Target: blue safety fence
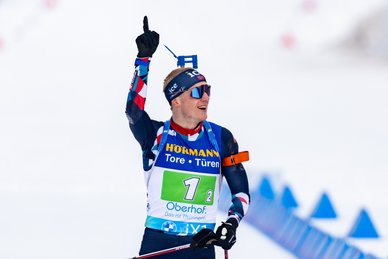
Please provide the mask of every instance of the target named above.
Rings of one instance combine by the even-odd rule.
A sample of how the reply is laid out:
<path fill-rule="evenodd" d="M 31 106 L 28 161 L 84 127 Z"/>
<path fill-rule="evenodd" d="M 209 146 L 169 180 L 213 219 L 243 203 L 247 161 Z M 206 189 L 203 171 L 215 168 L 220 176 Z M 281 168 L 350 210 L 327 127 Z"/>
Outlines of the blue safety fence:
<path fill-rule="evenodd" d="M 294 212 L 294 208 L 298 205 L 294 197 L 290 188 L 286 185 L 280 198 L 276 198 L 268 177 L 263 177 L 257 190 L 251 191 L 251 202 L 248 213 L 244 218 L 244 222 L 246 222 L 267 236 L 282 247 L 299 258 L 336 259 L 378 259 L 374 255 L 366 253 L 357 247 L 347 242 L 346 238 L 335 237 L 313 226 L 309 219 L 303 219 L 297 216 Z M 365 210 L 362 210 L 353 229 L 349 234 L 350 238 L 352 234 L 366 233 L 367 236 L 361 237 L 379 237 L 371 221 Z M 328 196 L 325 192 L 311 216 L 311 217 L 334 218 L 336 214 Z M 224 185 L 221 192 L 220 203 L 220 210 L 224 211 L 228 209 L 230 204 L 230 192 L 226 185 Z M 364 226 L 368 226 L 372 231 L 359 231 Z"/>

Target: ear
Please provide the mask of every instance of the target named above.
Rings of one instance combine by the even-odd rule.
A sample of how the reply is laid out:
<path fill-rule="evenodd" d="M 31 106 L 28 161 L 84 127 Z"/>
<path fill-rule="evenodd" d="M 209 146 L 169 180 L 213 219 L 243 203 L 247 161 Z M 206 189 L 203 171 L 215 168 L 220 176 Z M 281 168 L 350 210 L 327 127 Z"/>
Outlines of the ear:
<path fill-rule="evenodd" d="M 174 107 L 179 107 L 181 105 L 180 98 L 178 97 L 176 98 L 174 98 L 171 102 L 171 108 Z"/>

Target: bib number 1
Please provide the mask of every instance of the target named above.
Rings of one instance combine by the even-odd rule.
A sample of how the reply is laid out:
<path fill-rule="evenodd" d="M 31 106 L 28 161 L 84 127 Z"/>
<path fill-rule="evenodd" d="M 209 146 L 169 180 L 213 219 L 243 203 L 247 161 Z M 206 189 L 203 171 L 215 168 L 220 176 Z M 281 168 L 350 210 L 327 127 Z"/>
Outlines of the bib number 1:
<path fill-rule="evenodd" d="M 199 183 L 200 182 L 200 178 L 194 177 L 192 178 L 191 178 L 184 180 L 184 184 L 187 188 L 187 191 L 184 199 L 187 200 L 193 200 Z"/>

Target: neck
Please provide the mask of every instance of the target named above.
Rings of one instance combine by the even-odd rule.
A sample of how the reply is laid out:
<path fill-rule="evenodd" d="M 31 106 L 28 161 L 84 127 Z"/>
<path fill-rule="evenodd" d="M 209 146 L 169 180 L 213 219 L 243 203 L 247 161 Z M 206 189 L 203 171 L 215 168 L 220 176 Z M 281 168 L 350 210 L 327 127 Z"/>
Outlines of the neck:
<path fill-rule="evenodd" d="M 191 135 L 191 136 L 197 133 L 201 130 L 203 123 L 203 122 L 196 123 L 195 125 L 193 124 L 190 125 L 189 123 L 185 124 L 184 124 L 177 122 L 176 122 L 172 117 L 170 122 L 172 128 L 179 133 L 187 136 Z"/>

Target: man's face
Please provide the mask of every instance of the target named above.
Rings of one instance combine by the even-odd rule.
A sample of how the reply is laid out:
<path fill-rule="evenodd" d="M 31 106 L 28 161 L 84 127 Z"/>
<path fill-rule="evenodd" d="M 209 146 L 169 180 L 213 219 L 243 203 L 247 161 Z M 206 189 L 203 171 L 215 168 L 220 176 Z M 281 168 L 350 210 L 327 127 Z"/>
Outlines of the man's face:
<path fill-rule="evenodd" d="M 194 126 L 203 121 L 207 119 L 207 112 L 209 101 L 209 97 L 207 93 L 203 93 L 203 96 L 199 99 L 191 97 L 191 95 L 193 88 L 208 84 L 205 82 L 199 82 L 190 88 L 178 97 L 179 99 L 177 100 L 179 104 L 178 109 L 176 109 L 177 115 L 187 123 L 194 125 Z"/>

